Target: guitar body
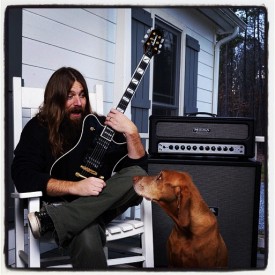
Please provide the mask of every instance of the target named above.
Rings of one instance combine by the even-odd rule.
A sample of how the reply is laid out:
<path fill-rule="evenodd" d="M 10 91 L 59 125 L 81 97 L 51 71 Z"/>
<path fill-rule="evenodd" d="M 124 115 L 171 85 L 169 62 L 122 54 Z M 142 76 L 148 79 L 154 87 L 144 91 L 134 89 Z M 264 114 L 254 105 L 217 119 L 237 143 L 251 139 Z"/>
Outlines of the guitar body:
<path fill-rule="evenodd" d="M 111 177 L 113 171 L 120 161 L 127 156 L 127 145 L 123 134 L 116 133 L 108 146 L 108 150 L 101 150 L 101 146 L 104 146 L 104 138 L 100 137 L 105 126 L 100 122 L 100 118 L 92 114 L 86 116 L 83 122 L 81 135 L 76 145 L 70 150 L 55 161 L 51 168 L 50 173 L 53 178 L 64 180 L 77 181 L 82 179 L 85 177 L 102 177 L 106 180 Z M 98 163 L 98 154 L 102 153 L 104 154 L 100 163 Z M 75 176 L 77 172 L 83 176 Z M 84 171 L 81 167 L 85 167 Z"/>

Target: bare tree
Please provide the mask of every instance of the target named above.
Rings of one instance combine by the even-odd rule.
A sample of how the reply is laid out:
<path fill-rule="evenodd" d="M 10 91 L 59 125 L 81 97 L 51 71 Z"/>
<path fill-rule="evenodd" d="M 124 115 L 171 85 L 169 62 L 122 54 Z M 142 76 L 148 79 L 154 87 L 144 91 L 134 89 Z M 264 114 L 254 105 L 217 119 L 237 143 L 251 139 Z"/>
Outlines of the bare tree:
<path fill-rule="evenodd" d="M 267 121 L 267 87 L 266 83 L 267 57 L 267 49 L 266 32 L 267 18 L 266 10 L 261 7 L 249 8 L 237 8 L 232 10 L 247 24 L 247 29 L 243 32 L 239 34 L 237 38 L 222 47 L 221 52 L 220 83 L 219 81 L 219 96 L 218 115 L 222 116 L 241 117 L 255 117 L 256 135 L 266 135 Z"/>

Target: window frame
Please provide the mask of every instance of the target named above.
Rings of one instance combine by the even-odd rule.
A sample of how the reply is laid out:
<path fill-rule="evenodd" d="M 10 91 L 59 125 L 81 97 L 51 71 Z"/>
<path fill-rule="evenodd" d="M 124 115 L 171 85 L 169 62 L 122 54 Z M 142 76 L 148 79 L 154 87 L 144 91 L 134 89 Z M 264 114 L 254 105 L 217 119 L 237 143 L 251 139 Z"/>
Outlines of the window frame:
<path fill-rule="evenodd" d="M 159 18 L 155 18 L 155 27 L 158 28 L 158 27 L 171 33 L 176 36 L 177 39 L 175 47 L 175 53 L 172 61 L 174 65 L 172 74 L 174 84 L 173 89 L 173 104 L 169 104 L 161 102 L 154 101 L 154 94 L 155 80 L 162 76 L 157 76 L 156 74 L 157 70 L 155 69 L 156 61 L 154 60 L 153 80 L 152 99 L 152 114 L 158 114 L 159 110 L 166 115 L 172 116 L 173 115 L 179 115 L 179 106 L 180 84 L 180 75 L 181 53 L 181 41 L 182 33 L 178 29 L 163 21 Z M 155 56 L 154 58 L 161 58 L 161 53 L 159 56 Z"/>

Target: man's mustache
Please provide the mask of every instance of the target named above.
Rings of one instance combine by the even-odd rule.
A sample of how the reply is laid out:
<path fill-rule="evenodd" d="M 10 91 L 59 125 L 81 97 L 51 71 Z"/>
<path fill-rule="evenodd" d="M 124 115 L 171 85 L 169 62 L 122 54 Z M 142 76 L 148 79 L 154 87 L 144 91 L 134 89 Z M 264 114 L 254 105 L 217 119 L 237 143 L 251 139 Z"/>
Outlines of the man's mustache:
<path fill-rule="evenodd" d="M 83 107 L 73 107 L 73 108 L 69 110 L 69 113 L 79 114 L 82 113 L 83 115 L 84 111 L 82 108 Z"/>

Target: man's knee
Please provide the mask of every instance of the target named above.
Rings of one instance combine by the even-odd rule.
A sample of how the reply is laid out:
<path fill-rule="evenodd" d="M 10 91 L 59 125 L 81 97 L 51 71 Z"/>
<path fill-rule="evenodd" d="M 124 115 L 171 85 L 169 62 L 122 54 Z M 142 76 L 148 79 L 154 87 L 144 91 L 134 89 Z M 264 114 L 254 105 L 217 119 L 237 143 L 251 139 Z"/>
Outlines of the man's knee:
<path fill-rule="evenodd" d="M 143 176 L 147 175 L 147 172 L 139 166 L 131 166 L 124 168 L 117 173 L 131 176 Z"/>

